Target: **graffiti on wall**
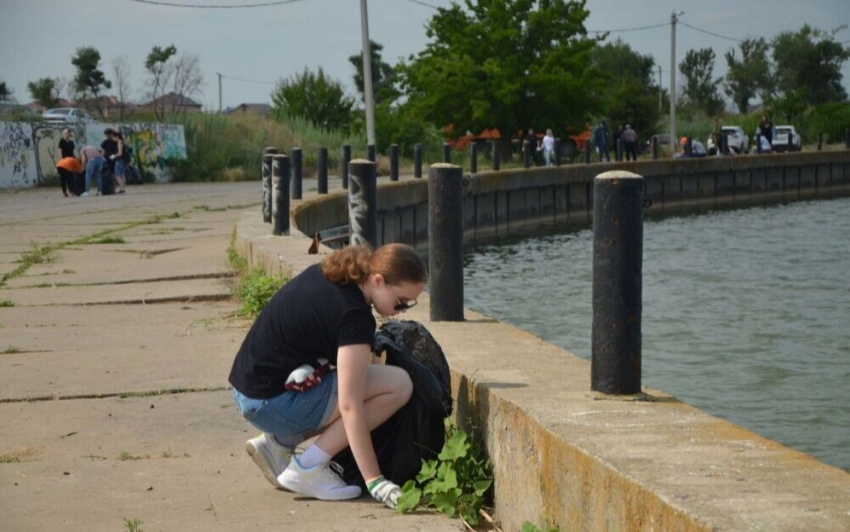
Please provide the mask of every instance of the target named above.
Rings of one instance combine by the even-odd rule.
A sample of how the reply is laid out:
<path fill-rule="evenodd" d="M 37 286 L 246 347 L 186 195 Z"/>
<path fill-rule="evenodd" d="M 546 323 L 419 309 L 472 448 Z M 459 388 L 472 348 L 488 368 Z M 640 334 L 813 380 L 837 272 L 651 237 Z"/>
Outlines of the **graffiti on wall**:
<path fill-rule="evenodd" d="M 27 123 L 15 122 L 0 122 L 0 187 L 29 187 L 34 186 L 39 183 L 31 124 Z"/>
<path fill-rule="evenodd" d="M 62 131 L 67 126 L 43 123 L 0 122 L 0 188 L 32 187 L 44 182 L 56 174 L 55 166 L 59 159 L 58 145 Z M 161 182 L 170 181 L 170 165 L 177 160 L 187 158 L 183 126 L 167 124 L 115 124 L 93 123 L 79 126 L 70 126 L 77 156 L 82 147 L 88 144 L 99 147 L 105 139 L 103 132 L 108 127 L 122 132 L 127 145 L 133 148 L 132 163 L 138 171 L 151 179 Z"/>

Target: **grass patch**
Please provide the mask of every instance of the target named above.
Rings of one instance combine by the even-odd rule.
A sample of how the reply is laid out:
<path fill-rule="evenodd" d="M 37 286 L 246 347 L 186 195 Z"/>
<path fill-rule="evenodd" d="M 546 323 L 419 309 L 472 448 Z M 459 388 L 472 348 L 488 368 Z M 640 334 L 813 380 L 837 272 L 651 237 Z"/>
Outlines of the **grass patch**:
<path fill-rule="evenodd" d="M 127 242 L 121 237 L 105 237 L 101 238 L 88 240 L 87 244 L 124 244 Z"/>
<path fill-rule="evenodd" d="M 129 519 L 124 517 L 124 527 L 127 532 L 143 532 L 141 526 L 144 522 L 137 518 Z"/>
<path fill-rule="evenodd" d="M 28 462 L 36 461 L 38 458 L 40 453 L 38 449 L 32 448 L 26 448 L 19 451 L 12 451 L 14 452 L 0 454 L 0 464 L 4 464 Z"/>
<path fill-rule="evenodd" d="M 0 300 L 0 307 L 14 307 L 15 305 L 16 304 L 12 301 L 8 300 Z M 1 286 L 3 284 L 1 283 L 0 283 Z"/>
<path fill-rule="evenodd" d="M 0 352 L 0 354 L 14 354 L 21 353 L 20 349 L 12 345 L 9 345 L 4 351 Z"/>
<path fill-rule="evenodd" d="M 242 302 L 242 306 L 235 314 L 245 317 L 256 317 L 280 288 L 288 280 L 280 277 L 269 276 L 259 267 L 250 269 L 246 260 L 238 252 L 235 248 L 236 228 L 234 227 L 231 238 L 231 244 L 227 250 L 229 264 L 237 274 L 233 289 L 234 296 Z"/>
<path fill-rule="evenodd" d="M 72 274 L 76 273 L 76 271 L 72 269 L 63 269 L 62 272 L 64 274 Z"/>
<path fill-rule="evenodd" d="M 169 451 L 162 451 L 153 455 L 145 454 L 147 455 L 134 455 L 126 451 L 124 451 L 119 455 L 118 460 L 123 461 L 131 461 L 155 459 L 187 458 L 191 456 L 188 453 L 176 454 Z"/>
<path fill-rule="evenodd" d="M 22 286 L 21 289 L 32 288 L 53 288 L 71 286 L 70 283 L 65 282 L 63 283 L 41 283 L 29 285 Z"/>

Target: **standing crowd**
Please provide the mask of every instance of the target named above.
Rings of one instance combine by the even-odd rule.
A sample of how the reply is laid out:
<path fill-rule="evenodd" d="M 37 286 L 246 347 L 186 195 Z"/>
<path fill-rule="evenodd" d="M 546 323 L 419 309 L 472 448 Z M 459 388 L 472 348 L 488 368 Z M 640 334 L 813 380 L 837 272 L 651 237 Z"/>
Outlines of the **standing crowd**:
<path fill-rule="evenodd" d="M 75 155 L 76 146 L 72 138 L 72 131 L 67 128 L 62 130 L 61 137 L 58 146 L 61 155 L 56 165 L 64 197 L 83 197 L 126 193 L 127 170 L 131 162 L 132 149 L 125 145 L 123 134 L 110 128 L 104 130 L 105 139 L 100 146 L 84 145 L 79 150 L 80 158 Z M 92 190 L 92 182 L 96 183 L 96 189 Z"/>

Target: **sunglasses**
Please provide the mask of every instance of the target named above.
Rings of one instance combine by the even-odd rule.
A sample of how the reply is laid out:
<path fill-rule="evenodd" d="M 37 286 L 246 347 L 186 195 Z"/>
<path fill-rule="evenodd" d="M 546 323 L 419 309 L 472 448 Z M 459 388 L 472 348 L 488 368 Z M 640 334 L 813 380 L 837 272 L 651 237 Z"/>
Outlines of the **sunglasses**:
<path fill-rule="evenodd" d="M 405 311 L 417 305 L 419 301 L 414 300 L 402 303 L 400 299 L 396 295 L 396 304 L 394 307 L 394 311 Z"/>

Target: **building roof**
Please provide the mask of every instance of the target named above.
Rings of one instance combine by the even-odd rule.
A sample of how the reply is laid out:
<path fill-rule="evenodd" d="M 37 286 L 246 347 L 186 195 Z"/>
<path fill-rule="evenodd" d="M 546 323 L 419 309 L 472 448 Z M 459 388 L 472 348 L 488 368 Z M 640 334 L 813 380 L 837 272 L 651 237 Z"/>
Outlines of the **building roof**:
<path fill-rule="evenodd" d="M 271 110 L 271 105 L 264 103 L 243 103 L 229 110 L 230 113 L 235 112 L 239 112 L 259 114 L 265 115 L 266 114 L 270 114 Z"/>
<path fill-rule="evenodd" d="M 201 108 L 203 105 L 185 96 L 177 94 L 173 92 L 170 92 L 143 105 L 151 106 L 155 104 L 158 105 L 162 105 L 170 107 L 190 107 Z"/>

